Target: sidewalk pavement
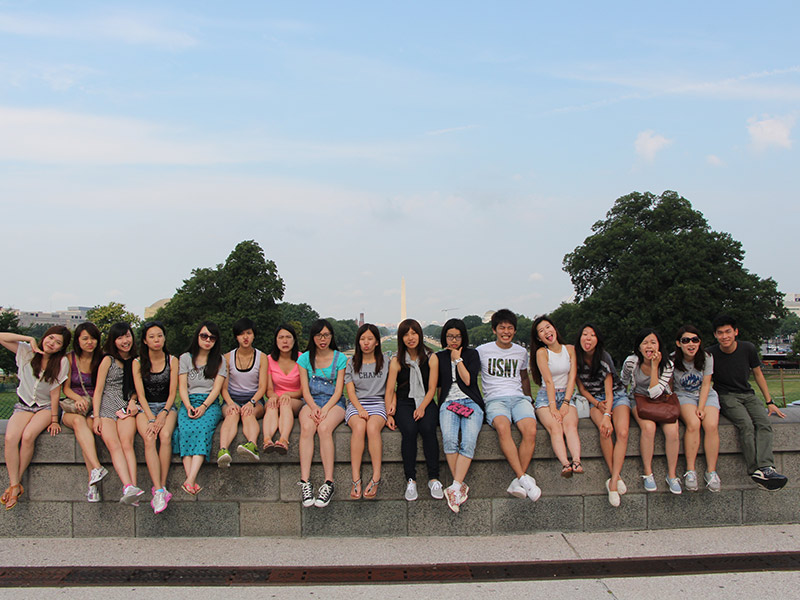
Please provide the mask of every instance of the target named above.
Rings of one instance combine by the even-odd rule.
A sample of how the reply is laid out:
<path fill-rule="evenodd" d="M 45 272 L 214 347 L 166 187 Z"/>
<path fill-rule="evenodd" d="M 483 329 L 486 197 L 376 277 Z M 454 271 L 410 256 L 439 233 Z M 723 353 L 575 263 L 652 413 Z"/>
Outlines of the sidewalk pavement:
<path fill-rule="evenodd" d="M 536 533 L 528 535 L 471 537 L 371 538 L 256 538 L 70 539 L 5 539 L 0 551 L 0 566 L 292 566 L 397 565 L 491 563 L 655 557 L 800 551 L 800 524 L 594 533 Z M 254 587 L 205 587 L 201 592 L 208 598 L 308 598 L 322 595 L 334 599 L 380 595 L 381 600 L 443 596 L 463 599 L 547 594 L 548 600 L 581 598 L 664 599 L 694 596 L 701 598 L 732 598 L 770 595 L 771 599 L 800 597 L 800 571 L 733 573 L 681 576 L 448 583 L 309 585 Z M 0 598 L 102 597 L 107 598 L 196 598 L 196 587 L 113 587 L 0 589 Z"/>

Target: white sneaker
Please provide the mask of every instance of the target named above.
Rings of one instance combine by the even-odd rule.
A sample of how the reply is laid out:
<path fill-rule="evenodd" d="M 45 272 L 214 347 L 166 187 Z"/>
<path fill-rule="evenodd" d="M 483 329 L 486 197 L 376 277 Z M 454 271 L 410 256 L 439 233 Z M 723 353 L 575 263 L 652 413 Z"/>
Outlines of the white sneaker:
<path fill-rule="evenodd" d="M 415 501 L 418 497 L 416 482 L 412 479 L 408 479 L 407 485 L 404 497 L 408 501 Z"/>
<path fill-rule="evenodd" d="M 720 492 L 721 488 L 721 482 L 719 477 L 716 471 L 709 472 L 705 472 L 704 478 L 707 488 L 712 492 Z"/>
<path fill-rule="evenodd" d="M 123 495 L 120 500 L 120 503 L 132 506 L 138 506 L 138 502 L 140 497 L 144 494 L 144 491 L 137 487 L 132 485 L 130 485 L 124 488 Z"/>
<path fill-rule="evenodd" d="M 153 493 L 153 497 L 150 504 L 153 509 L 154 514 L 158 514 L 163 511 L 166 507 L 166 503 L 165 498 L 166 492 L 164 492 L 157 490 Z"/>
<path fill-rule="evenodd" d="M 689 491 L 697 491 L 699 486 L 698 483 L 698 479 L 696 471 L 692 470 L 688 470 L 684 475 L 684 482 L 685 488 Z"/>
<path fill-rule="evenodd" d="M 518 478 L 514 478 L 510 484 L 507 489 L 507 493 L 515 497 L 520 498 L 526 498 L 528 495 L 526 489 L 520 484 L 520 480 Z"/>
<path fill-rule="evenodd" d="M 625 495 L 628 491 L 627 487 L 622 479 L 620 478 L 617 483 L 617 490 L 620 495 Z"/>
<path fill-rule="evenodd" d="M 538 487 L 534 478 L 527 474 L 525 474 L 519 479 L 519 483 L 526 492 L 527 497 L 532 501 L 535 502 L 540 498 L 542 493 L 540 488 Z"/>
<path fill-rule="evenodd" d="M 435 499 L 443 499 L 444 495 L 442 483 L 437 479 L 433 479 L 428 482 L 428 487 L 430 491 L 431 496 Z"/>
<path fill-rule="evenodd" d="M 608 494 L 608 498 L 609 504 L 613 507 L 620 507 L 621 501 L 619 489 L 621 480 L 618 480 L 617 491 L 610 490 L 610 483 L 611 479 L 610 478 L 606 480 L 605 484 Z"/>
<path fill-rule="evenodd" d="M 97 503 L 101 501 L 101 493 L 97 485 L 89 485 L 87 493 L 87 498 L 88 502 L 93 503 Z"/>
<path fill-rule="evenodd" d="M 99 468 L 92 469 L 90 478 L 89 485 L 94 485 L 100 482 L 108 473 L 107 469 L 102 466 Z"/>

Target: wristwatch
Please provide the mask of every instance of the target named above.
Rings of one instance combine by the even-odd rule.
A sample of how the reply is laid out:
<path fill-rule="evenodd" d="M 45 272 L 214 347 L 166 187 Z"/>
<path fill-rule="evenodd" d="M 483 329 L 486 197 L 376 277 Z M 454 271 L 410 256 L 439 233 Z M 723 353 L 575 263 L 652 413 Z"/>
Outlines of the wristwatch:
<path fill-rule="evenodd" d="M 253 399 L 251 399 L 250 402 L 254 407 L 257 403 L 257 400 Z"/>
<path fill-rule="evenodd" d="M 455 366 L 456 365 L 457 365 L 462 362 L 463 362 L 463 358 L 459 358 L 454 361 Z"/>

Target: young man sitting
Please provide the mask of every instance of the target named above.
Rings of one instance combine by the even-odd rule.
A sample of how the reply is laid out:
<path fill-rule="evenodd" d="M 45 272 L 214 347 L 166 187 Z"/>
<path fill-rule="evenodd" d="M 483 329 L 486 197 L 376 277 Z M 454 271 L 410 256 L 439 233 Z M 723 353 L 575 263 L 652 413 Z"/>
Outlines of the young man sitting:
<path fill-rule="evenodd" d="M 535 479 L 526 473 L 534 451 L 537 424 L 531 399 L 530 381 L 528 375 L 528 354 L 524 348 L 512 342 L 516 331 L 517 319 L 514 313 L 507 309 L 501 309 L 492 315 L 491 324 L 496 340 L 477 347 L 481 362 L 481 375 L 487 422 L 496 430 L 502 451 L 516 476 L 507 489 L 508 493 L 519 498 L 528 498 L 535 502 L 541 495 L 541 490 L 536 484 Z M 522 436 L 522 440 L 518 449 L 512 437 L 511 430 L 512 422 L 516 424 Z"/>
<path fill-rule="evenodd" d="M 747 470 L 754 482 L 771 491 L 778 490 L 787 484 L 787 478 L 776 471 L 773 456 L 773 432 L 768 415 L 775 415 L 781 418 L 785 417 L 772 400 L 760 365 L 760 361 L 755 347 L 751 342 L 737 340 L 738 332 L 736 321 L 728 315 L 720 315 L 713 320 L 714 334 L 718 344 L 708 348 L 714 359 L 713 385 L 719 396 L 722 414 L 734 423 L 738 431 Z M 762 403 L 756 396 L 748 381 L 751 371 L 766 401 L 766 412 Z"/>

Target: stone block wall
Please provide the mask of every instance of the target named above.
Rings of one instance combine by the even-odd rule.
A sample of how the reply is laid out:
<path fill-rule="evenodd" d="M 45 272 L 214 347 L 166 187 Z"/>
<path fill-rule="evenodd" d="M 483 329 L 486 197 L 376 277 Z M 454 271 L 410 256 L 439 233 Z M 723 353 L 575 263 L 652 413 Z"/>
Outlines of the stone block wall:
<path fill-rule="evenodd" d="M 215 536 L 400 536 L 509 534 L 539 531 L 586 531 L 631 530 L 797 522 L 800 498 L 800 408 L 789 407 L 785 421 L 774 418 L 776 468 L 791 479 L 785 489 L 772 493 L 763 491 L 748 478 L 734 427 L 721 418 L 721 452 L 718 468 L 723 490 L 714 494 L 702 487 L 703 449 L 696 465 L 701 478 L 701 490 L 676 496 L 667 492 L 663 436 L 657 434 L 654 467 L 659 492 L 647 494 L 642 486 L 638 428 L 632 423 L 623 477 L 629 489 L 618 509 L 609 506 L 604 484 L 608 474 L 600 452 L 597 429 L 587 418 L 580 421 L 582 460 L 586 473 L 563 479 L 546 431 L 540 427 L 531 472 L 544 493 L 537 503 L 510 497 L 505 491 L 513 475 L 503 457 L 493 430 L 484 425 L 468 477 L 471 495 L 459 514 L 452 513 L 443 500 L 434 500 L 427 494 L 427 476 L 420 443 L 418 450 L 419 501 L 404 501 L 405 483 L 401 461 L 399 432 L 384 431 L 384 465 L 378 500 L 350 500 L 349 428 L 343 423 L 336 432 L 335 496 L 328 508 L 302 508 L 299 499 L 298 427 L 293 433 L 288 455 L 263 454 L 261 463 L 247 463 L 235 456 L 231 468 L 219 469 L 213 462 L 203 466 L 197 481 L 204 488 L 196 498 L 181 491 L 184 474 L 179 458 L 175 457 L 168 479 L 168 489 L 175 495 L 166 511 L 155 516 L 149 504 L 151 486 L 140 441 L 137 437 L 138 482 L 147 492 L 138 509 L 118 504 L 122 485 L 113 471 L 109 455 L 98 439 L 101 462 L 111 471 L 101 484 L 103 502 L 90 505 L 85 499 L 87 472 L 74 436 L 67 428 L 57 437 L 39 436 L 33 461 L 23 480 L 25 492 L 16 508 L 0 512 L 0 536 L 52 537 Z M 312 468 L 312 481 L 317 485 L 323 481 L 318 454 Z M 452 481 L 442 454 L 441 479 L 446 486 Z M 371 471 L 367 450 L 362 471 L 363 481 L 368 482 Z M 6 468 L 0 469 L 0 490 L 8 486 Z M 681 475 L 686 467 L 681 455 L 678 470 Z M 0 436 L 4 433 L 5 422 L 0 422 Z M 233 447 L 244 441 L 240 434 Z"/>

